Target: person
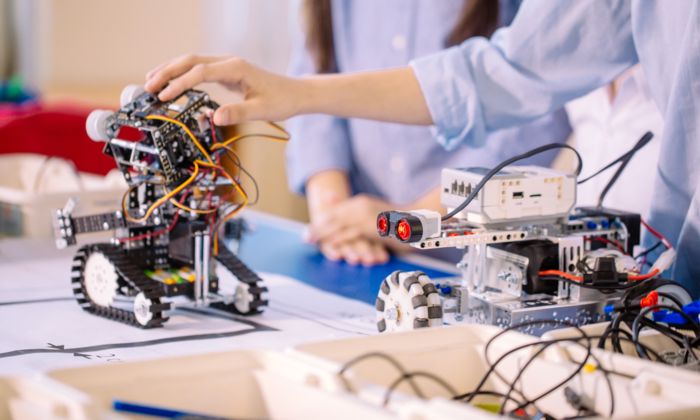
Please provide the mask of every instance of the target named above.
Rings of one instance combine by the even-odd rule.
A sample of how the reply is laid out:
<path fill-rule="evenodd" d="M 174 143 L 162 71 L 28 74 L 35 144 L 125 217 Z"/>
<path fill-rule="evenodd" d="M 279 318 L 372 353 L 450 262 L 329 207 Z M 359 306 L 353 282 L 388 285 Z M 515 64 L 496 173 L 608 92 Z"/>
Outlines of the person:
<path fill-rule="evenodd" d="M 476 148 L 464 147 L 449 153 L 428 139 L 431 135 L 428 128 L 318 115 L 303 116 L 291 119 L 287 124 L 292 137 L 287 149 L 288 178 L 292 191 L 306 195 L 311 223 L 308 236 L 328 259 L 366 265 L 385 262 L 389 256 L 383 244 L 396 244 L 395 240 L 382 242 L 376 234 L 375 219 L 377 212 L 388 209 L 426 208 L 441 211 L 439 187 L 441 167 L 493 166 L 514 153 L 520 153 L 546 142 L 564 142 L 571 131 L 565 113 L 562 109 L 524 126 L 496 131 L 490 134 L 484 146 Z M 296 37 L 290 69 L 292 75 L 351 72 L 405 65 L 414 58 L 436 52 L 476 35 L 490 36 L 496 28 L 510 22 L 519 5 L 520 0 L 449 0 L 437 2 L 429 0 L 366 2 L 342 0 L 306 0 L 302 5 L 304 32 Z M 536 156 L 523 164 L 549 165 L 554 154 Z"/>
<path fill-rule="evenodd" d="M 147 75 L 147 89 L 165 100 L 202 81 L 217 81 L 242 92 L 244 101 L 227 104 L 216 111 L 213 117 L 216 124 L 225 125 L 253 119 L 282 120 L 302 113 L 325 113 L 343 117 L 368 118 L 399 123 L 433 125 L 437 141 L 452 150 L 460 143 L 481 144 L 489 131 L 522 123 L 545 114 L 569 101 L 608 83 L 631 66 L 640 63 L 648 79 L 652 95 L 664 118 L 664 131 L 654 186 L 642 185 L 638 188 L 653 188 L 655 197 L 648 222 L 667 237 L 678 250 L 671 277 L 684 285 L 697 297 L 700 290 L 700 265 L 694 263 L 700 252 L 700 166 L 700 86 L 695 75 L 700 65 L 700 24 L 700 3 L 692 0 L 678 0 L 670 7 L 664 2 L 642 0 L 576 1 L 528 0 L 522 4 L 511 26 L 497 31 L 490 40 L 476 37 L 442 52 L 414 60 L 410 66 L 377 71 L 295 78 L 273 74 L 237 58 L 185 57 L 166 63 Z"/>

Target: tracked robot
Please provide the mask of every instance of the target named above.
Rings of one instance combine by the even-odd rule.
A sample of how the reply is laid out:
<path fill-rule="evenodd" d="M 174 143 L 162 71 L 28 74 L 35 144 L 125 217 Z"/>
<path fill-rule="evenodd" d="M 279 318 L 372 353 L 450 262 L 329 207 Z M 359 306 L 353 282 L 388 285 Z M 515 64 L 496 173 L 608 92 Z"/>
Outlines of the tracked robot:
<path fill-rule="evenodd" d="M 240 184 L 240 162 L 230 144 L 246 135 L 224 140 L 222 130 L 214 125 L 210 115 L 219 106 L 204 92 L 189 89 L 173 101 L 162 102 L 138 86 L 129 86 L 121 93 L 120 108 L 117 112 L 98 110 L 90 113 L 86 125 L 88 135 L 95 141 L 105 142 L 104 153 L 113 157 L 129 187 L 122 200 L 122 208 L 110 213 L 85 216 L 72 216 L 74 203 L 70 201 L 65 208 L 56 211 L 54 223 L 57 247 L 62 248 L 77 244 L 76 235 L 94 232 L 114 231 L 110 242 L 83 245 L 76 251 L 72 266 L 71 281 L 74 294 L 80 306 L 89 313 L 142 328 L 158 327 L 168 320 L 166 311 L 182 306 L 209 307 L 241 315 L 261 314 L 267 304 L 267 290 L 260 277 L 219 241 L 219 232 L 248 202 L 248 196 Z M 215 271 L 218 264 L 233 275 L 236 283 L 226 289 Z M 287 138 L 284 130 L 275 125 L 282 134 L 276 137 Z"/>
<path fill-rule="evenodd" d="M 382 212 L 376 220 L 379 236 L 390 237 L 421 250 L 457 247 L 465 251 L 459 266 L 462 277 L 437 282 L 420 272 L 395 272 L 382 281 L 376 302 L 378 331 L 382 332 L 439 326 L 443 321 L 491 324 L 503 327 L 530 322 L 527 332 L 539 335 L 555 326 L 551 322 L 538 325 L 533 320 L 556 320 L 565 325 L 599 322 L 606 318 L 606 308 L 615 303 L 626 290 L 646 280 L 654 281 L 656 290 L 666 290 L 685 302 L 690 302 L 690 295 L 677 284 L 655 279 L 672 264 L 675 253 L 670 244 L 650 269 L 645 270 L 641 261 L 632 257 L 633 250 L 640 242 L 640 231 L 645 224 L 637 214 L 598 207 L 575 208 L 578 171 L 572 174 L 541 167 L 508 165 L 528 156 L 520 156 L 505 162 L 492 170 L 482 168 L 442 169 L 441 202 L 449 212 L 446 216 L 427 210 Z M 562 146 L 551 145 L 542 151 Z"/>

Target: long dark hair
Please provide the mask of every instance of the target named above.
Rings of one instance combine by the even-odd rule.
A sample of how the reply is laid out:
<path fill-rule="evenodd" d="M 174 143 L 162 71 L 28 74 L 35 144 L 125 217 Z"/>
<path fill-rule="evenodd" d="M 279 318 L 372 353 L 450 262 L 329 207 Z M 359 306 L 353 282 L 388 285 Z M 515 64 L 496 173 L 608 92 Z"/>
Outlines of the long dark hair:
<path fill-rule="evenodd" d="M 305 0 L 302 11 L 307 37 L 306 47 L 312 56 L 317 72 L 326 73 L 338 71 L 335 57 L 331 9 L 331 0 Z M 499 26 L 499 0 L 465 0 L 464 4 L 457 22 L 445 40 L 445 47 L 456 45 L 473 36 L 481 36 L 490 37 Z"/>

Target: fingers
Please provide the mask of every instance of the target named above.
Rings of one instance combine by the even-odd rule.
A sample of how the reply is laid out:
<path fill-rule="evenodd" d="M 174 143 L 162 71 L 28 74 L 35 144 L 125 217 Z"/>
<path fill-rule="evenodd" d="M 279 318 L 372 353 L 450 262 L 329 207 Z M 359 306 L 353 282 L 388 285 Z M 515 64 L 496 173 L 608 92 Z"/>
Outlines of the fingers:
<path fill-rule="evenodd" d="M 214 113 L 213 117 L 215 125 L 222 126 L 231 125 L 254 120 L 265 120 L 267 119 L 264 113 L 256 100 L 245 100 L 242 102 L 221 106 Z"/>
<path fill-rule="evenodd" d="M 210 65 L 224 63 L 230 60 L 221 57 L 205 56 L 185 55 L 174 60 L 168 63 L 162 64 L 152 70 L 146 75 L 147 81 L 144 87 L 148 91 L 152 93 L 158 92 L 167 85 L 171 84 L 174 80 L 195 70 L 183 83 L 184 88 L 178 91 L 174 90 L 166 94 L 161 100 L 168 100 L 185 90 L 205 80 L 201 80 L 193 84 L 187 85 L 187 83 L 198 76 L 203 77 L 204 75 L 203 70 Z"/>
<path fill-rule="evenodd" d="M 359 239 L 354 241 L 348 242 L 342 245 L 338 248 L 342 254 L 342 258 L 349 264 L 354 265 L 362 264 L 364 266 L 371 266 L 388 261 L 388 252 L 379 244 L 373 241 L 363 239 Z"/>

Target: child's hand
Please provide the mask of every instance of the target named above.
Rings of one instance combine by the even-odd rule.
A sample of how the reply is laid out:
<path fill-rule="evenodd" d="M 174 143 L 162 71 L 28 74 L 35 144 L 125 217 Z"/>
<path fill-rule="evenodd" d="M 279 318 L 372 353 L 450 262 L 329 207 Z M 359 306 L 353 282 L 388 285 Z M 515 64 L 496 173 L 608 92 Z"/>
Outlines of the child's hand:
<path fill-rule="evenodd" d="M 242 102 L 223 105 L 214 113 L 214 122 L 218 125 L 229 125 L 252 120 L 281 121 L 297 113 L 299 109 L 299 103 L 305 92 L 299 80 L 267 72 L 239 58 L 186 55 L 167 63 L 162 64 L 148 73 L 146 79 L 145 89 L 152 93 L 159 92 L 158 96 L 160 100 L 165 101 L 175 98 L 184 91 L 204 82 L 213 82 L 218 83 L 233 91 L 240 92 L 244 98 Z"/>

